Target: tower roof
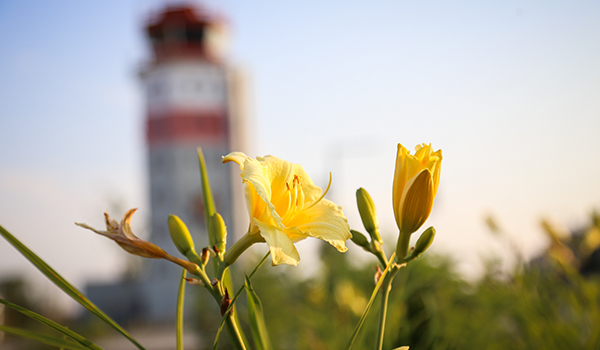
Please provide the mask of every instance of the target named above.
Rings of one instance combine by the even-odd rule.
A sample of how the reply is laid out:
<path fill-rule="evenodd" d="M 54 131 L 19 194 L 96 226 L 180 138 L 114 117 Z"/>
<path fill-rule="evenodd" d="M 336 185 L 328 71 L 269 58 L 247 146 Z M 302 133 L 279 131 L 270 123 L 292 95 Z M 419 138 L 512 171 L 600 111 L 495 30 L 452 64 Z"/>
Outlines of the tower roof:
<path fill-rule="evenodd" d="M 224 20 L 200 7 L 188 5 L 181 6 L 169 6 L 164 10 L 150 17 L 145 27 L 145 32 L 151 43 L 156 61 L 160 61 L 175 58 L 202 58 L 210 60 L 220 60 L 219 54 L 216 49 L 219 44 L 215 42 L 224 26 Z"/>

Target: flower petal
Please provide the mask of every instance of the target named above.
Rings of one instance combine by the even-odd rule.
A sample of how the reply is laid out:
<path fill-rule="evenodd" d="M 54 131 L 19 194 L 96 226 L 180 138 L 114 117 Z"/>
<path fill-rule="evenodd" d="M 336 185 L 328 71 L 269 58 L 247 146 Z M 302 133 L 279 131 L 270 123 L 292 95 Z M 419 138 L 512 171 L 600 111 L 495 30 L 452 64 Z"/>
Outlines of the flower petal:
<path fill-rule="evenodd" d="M 433 192 L 435 198 L 439 185 L 441 169 L 441 163 L 443 158 L 442 155 L 442 151 L 441 149 L 433 153 L 427 166 L 431 170 L 433 177 Z"/>
<path fill-rule="evenodd" d="M 270 208 L 267 213 L 267 207 L 272 206 L 270 202 L 271 192 L 270 180 L 265 169 L 260 162 L 247 156 L 243 153 L 239 152 L 233 152 L 222 158 L 224 163 L 232 161 L 240 165 L 242 181 L 246 184 L 245 194 L 247 207 L 251 222 L 253 223 L 252 218 L 258 218 L 272 225 L 278 225 L 282 219 L 272 215 L 276 209 Z"/>
<path fill-rule="evenodd" d="M 306 210 L 300 212 L 290 221 L 285 223 L 287 227 L 297 227 L 304 235 L 321 239 L 329 243 L 341 252 L 345 252 L 347 249 L 344 242 L 352 237 L 347 219 L 342 212 L 342 207 L 326 199 L 322 199 L 320 202 Z"/>
<path fill-rule="evenodd" d="M 281 218 L 277 213 L 275 208 L 271 202 L 272 191 L 271 186 L 271 180 L 269 176 L 268 169 L 255 159 L 247 158 L 244 163 L 241 176 L 242 175 L 243 181 L 247 183 L 246 198 L 252 201 L 247 203 L 251 217 L 257 218 L 266 223 L 273 226 L 281 226 Z M 252 189 L 248 189 L 251 185 Z"/>
<path fill-rule="evenodd" d="M 279 228 L 265 223 L 255 218 L 255 224 L 259 227 L 261 236 L 264 238 L 269 247 L 271 254 L 273 266 L 284 264 L 296 266 L 300 259 L 299 254 L 294 245 L 292 240 Z"/>
<path fill-rule="evenodd" d="M 130 223 L 132 216 L 138 208 L 134 208 L 127 211 L 124 216 L 119 227 L 119 233 L 123 234 L 126 237 L 130 239 L 137 239 L 137 238 L 133 233 L 131 229 Z"/>
<path fill-rule="evenodd" d="M 268 177 L 271 182 L 272 193 L 274 198 L 282 194 L 287 190 L 286 183 L 290 183 L 296 175 L 299 179 L 305 195 L 306 201 L 311 202 L 317 200 L 323 191 L 317 186 L 313 182 L 301 165 L 288 162 L 273 156 L 268 155 L 264 157 L 257 157 L 257 159 L 262 165 L 266 167 L 268 173 Z"/>
<path fill-rule="evenodd" d="M 223 157 L 222 158 L 222 163 L 233 162 L 237 163 L 240 167 L 240 170 L 243 170 L 243 166 L 246 159 L 252 159 L 244 154 L 245 153 L 239 152 L 232 152 L 227 155 Z"/>
<path fill-rule="evenodd" d="M 434 199 L 433 190 L 433 181 L 431 172 L 427 169 L 423 169 L 420 173 L 409 181 L 403 195 L 401 206 L 402 210 L 401 215 L 401 221 L 398 225 L 402 233 L 411 234 L 421 227 L 430 215 L 432 208 Z"/>

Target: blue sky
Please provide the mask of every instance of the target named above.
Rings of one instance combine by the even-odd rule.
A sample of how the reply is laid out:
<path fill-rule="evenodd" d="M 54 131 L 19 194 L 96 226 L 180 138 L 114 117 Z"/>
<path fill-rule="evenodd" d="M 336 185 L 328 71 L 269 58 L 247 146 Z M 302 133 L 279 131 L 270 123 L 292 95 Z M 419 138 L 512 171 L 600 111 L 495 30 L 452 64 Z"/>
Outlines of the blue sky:
<path fill-rule="evenodd" d="M 228 0 L 206 2 L 226 16 L 230 25 L 229 62 L 243 69 L 248 77 L 253 155 L 271 154 L 302 165 L 318 184 L 325 186 L 329 171 L 333 171 L 332 199 L 343 205 L 353 227 L 360 227 L 354 202 L 354 190 L 364 186 L 375 198 L 383 229 L 392 241 L 394 232 L 390 193 L 397 142 L 412 148 L 421 141 L 444 151 L 440 191 L 429 223 L 439 230 L 433 249 L 455 253 L 464 271 L 477 271 L 479 257 L 507 253 L 488 233 L 483 222 L 486 213 L 493 213 L 517 243 L 530 256 L 547 244 L 538 224 L 543 215 L 569 226 L 582 225 L 591 209 L 600 207 L 600 1 L 468 1 L 454 2 L 360 1 L 248 2 Z M 141 208 L 133 227 L 144 237 L 147 204 L 143 126 L 144 110 L 137 70 L 149 56 L 141 27 L 150 10 L 161 9 L 162 1 L 128 1 L 84 2 L 2 1 L 0 7 L 0 222 L 63 273 L 81 285 L 88 278 L 112 279 L 127 260 L 114 244 L 75 227 L 73 221 L 82 221 L 101 228 L 104 209 L 119 217 L 128 206 Z M 8 244 L 0 242 L 0 274 L 17 273 L 36 274 Z"/>

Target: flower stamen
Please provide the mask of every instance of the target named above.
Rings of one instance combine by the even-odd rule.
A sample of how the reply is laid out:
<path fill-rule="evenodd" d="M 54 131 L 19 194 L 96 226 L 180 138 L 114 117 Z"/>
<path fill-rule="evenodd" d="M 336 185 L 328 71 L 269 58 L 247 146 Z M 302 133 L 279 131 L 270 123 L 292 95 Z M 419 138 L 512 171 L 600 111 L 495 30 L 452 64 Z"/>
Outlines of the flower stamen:
<path fill-rule="evenodd" d="M 321 201 L 325 196 L 328 192 L 330 188 L 332 181 L 332 174 L 330 171 L 329 181 L 327 186 L 325 190 L 319 198 L 308 207 L 304 210 L 307 210 L 311 208 Z"/>

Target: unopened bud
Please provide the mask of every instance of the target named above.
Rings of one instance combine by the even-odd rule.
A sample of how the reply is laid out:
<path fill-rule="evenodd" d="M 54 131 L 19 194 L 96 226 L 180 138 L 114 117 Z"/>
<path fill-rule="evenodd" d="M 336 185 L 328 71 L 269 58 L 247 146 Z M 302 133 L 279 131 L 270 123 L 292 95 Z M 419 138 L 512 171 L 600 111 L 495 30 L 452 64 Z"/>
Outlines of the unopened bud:
<path fill-rule="evenodd" d="M 351 240 L 357 245 L 366 249 L 368 249 L 369 245 L 369 241 L 368 240 L 363 234 L 359 232 L 354 230 L 350 230 L 350 231 L 352 235 Z"/>
<path fill-rule="evenodd" d="M 186 256 L 190 252 L 194 252 L 194 243 L 192 239 L 189 231 L 187 227 L 183 221 L 178 217 L 174 215 L 169 215 L 168 220 L 168 226 L 169 230 L 172 240 L 179 251 L 182 255 Z"/>
<path fill-rule="evenodd" d="M 357 204 L 361 219 L 365 228 L 371 237 L 374 241 L 383 242 L 379 233 L 378 220 L 376 212 L 375 205 L 371 197 L 367 191 L 363 188 L 359 188 L 356 192 Z"/>
<path fill-rule="evenodd" d="M 225 292 L 220 305 L 221 316 L 224 316 L 231 303 L 231 299 L 228 293 L 227 287 L 226 289 L 225 287 Z M 233 307 L 232 307 L 229 314 L 232 315 L 234 310 Z"/>
<path fill-rule="evenodd" d="M 217 254 L 222 253 L 220 252 L 225 252 L 226 247 L 227 231 L 224 221 L 222 217 L 219 213 L 215 213 L 210 217 L 209 222 L 208 229 L 211 236 L 215 237 L 215 245 L 213 248 Z"/>
<path fill-rule="evenodd" d="M 412 251 L 410 255 L 415 258 L 419 257 L 423 252 L 425 252 L 432 243 L 434 239 L 436 231 L 433 227 L 430 227 L 424 231 L 421 235 L 417 241 L 413 251 Z"/>

